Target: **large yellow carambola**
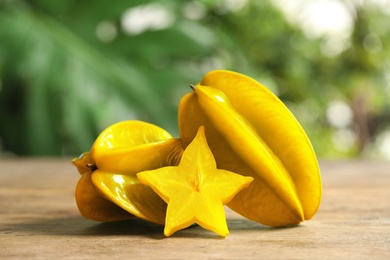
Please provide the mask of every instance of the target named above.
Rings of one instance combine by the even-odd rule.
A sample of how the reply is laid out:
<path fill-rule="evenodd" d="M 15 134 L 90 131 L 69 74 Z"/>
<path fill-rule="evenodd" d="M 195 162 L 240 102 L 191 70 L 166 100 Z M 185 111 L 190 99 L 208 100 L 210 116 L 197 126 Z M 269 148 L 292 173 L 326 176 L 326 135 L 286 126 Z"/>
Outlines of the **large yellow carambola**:
<path fill-rule="evenodd" d="M 228 206 L 238 213 L 248 218 L 266 225 L 275 226 L 293 225 L 312 218 L 318 209 L 321 198 L 321 180 L 317 160 L 310 142 L 304 131 L 292 114 L 278 98 L 262 85 L 249 77 L 229 71 L 212 71 L 207 74 L 200 83 L 193 87 L 194 92 L 183 97 L 179 107 L 179 128 L 181 138 L 185 147 L 193 140 L 200 125 L 204 125 L 207 140 L 217 162 L 217 167 L 248 176 L 252 176 L 254 180 L 248 188 L 238 193 Z"/>
<path fill-rule="evenodd" d="M 165 224 L 166 203 L 149 187 L 140 183 L 136 176 L 137 172 L 178 164 L 183 151 L 180 139 L 175 139 L 166 131 L 154 125 L 139 121 L 130 120 L 117 123 L 105 129 L 95 141 L 90 152 L 85 153 L 72 161 L 82 176 L 76 187 L 76 201 L 81 214 L 87 218 L 99 221 L 116 221 L 131 218 L 133 215 L 157 224 Z"/>

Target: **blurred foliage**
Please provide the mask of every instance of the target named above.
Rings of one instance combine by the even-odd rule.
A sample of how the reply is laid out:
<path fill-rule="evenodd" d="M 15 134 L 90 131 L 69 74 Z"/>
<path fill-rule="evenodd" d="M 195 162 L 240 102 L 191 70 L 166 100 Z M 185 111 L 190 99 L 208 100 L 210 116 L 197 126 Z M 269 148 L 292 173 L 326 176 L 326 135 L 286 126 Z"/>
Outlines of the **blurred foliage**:
<path fill-rule="evenodd" d="M 71 0 L 54 1 L 44 0 L 0 0 L 0 154 L 33 155 L 76 155 L 89 149 L 99 132 L 109 125 L 122 120 L 137 119 L 157 124 L 177 136 L 177 107 L 183 94 L 191 91 L 188 84 L 197 83 L 207 71 L 214 69 L 228 69 L 249 75 L 266 85 L 284 101 L 306 130 L 318 155 L 327 158 L 366 156 L 390 156 L 390 62 L 390 29 L 388 25 L 390 14 L 368 1 L 339 1 L 348 9 L 353 20 L 352 32 L 343 39 L 338 52 L 332 51 L 332 39 L 325 35 L 310 37 L 301 27 L 288 20 L 285 14 L 270 1 L 216 0 L 187 1 L 167 0 L 118 0 L 110 3 L 100 0 L 77 1 Z"/>

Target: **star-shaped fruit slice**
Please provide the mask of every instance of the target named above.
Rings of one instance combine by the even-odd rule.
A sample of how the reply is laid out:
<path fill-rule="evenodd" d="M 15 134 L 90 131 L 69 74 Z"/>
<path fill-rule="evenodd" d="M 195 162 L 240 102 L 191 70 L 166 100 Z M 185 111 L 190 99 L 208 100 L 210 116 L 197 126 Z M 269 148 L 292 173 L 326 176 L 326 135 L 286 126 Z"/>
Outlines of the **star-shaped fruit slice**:
<path fill-rule="evenodd" d="M 206 229 L 214 232 L 222 236 L 227 236 L 229 233 L 226 221 L 224 206 L 241 190 L 246 187 L 252 182 L 253 178 L 239 175 L 226 170 L 217 169 L 214 157 L 208 146 L 204 131 L 204 127 L 200 125 L 197 135 L 184 152 L 179 165 L 165 167 L 155 170 L 139 172 L 137 176 L 140 182 L 149 186 L 168 204 L 164 232 L 165 236 L 169 236 L 178 231 L 196 223 Z"/>

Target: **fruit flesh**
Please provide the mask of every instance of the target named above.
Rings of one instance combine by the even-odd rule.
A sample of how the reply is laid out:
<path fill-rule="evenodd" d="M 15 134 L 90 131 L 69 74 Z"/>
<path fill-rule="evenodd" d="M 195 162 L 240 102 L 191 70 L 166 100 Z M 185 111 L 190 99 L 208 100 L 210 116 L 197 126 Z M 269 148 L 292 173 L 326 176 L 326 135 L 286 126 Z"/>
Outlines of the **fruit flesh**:
<path fill-rule="evenodd" d="M 229 232 L 227 227 L 225 214 L 223 205 L 230 201 L 239 190 L 246 188 L 253 179 L 248 177 L 244 177 L 234 173 L 224 170 L 217 169 L 214 157 L 209 148 L 204 133 L 204 129 L 201 125 L 194 139 L 184 152 L 180 164 L 176 167 L 165 167 L 151 171 L 146 171 L 136 174 L 141 182 L 151 186 L 168 204 L 166 223 L 164 232 L 167 237 L 179 230 L 187 227 L 195 223 L 222 236 L 226 236 Z"/>

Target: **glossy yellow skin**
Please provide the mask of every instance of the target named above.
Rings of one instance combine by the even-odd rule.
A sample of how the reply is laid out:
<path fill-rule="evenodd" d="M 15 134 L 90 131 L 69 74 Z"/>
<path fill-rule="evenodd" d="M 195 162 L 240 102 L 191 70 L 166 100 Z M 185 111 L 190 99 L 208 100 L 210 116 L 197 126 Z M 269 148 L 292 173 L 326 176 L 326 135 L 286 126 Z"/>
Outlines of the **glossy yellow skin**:
<path fill-rule="evenodd" d="M 188 146 L 184 152 L 180 163 L 177 167 L 173 166 L 138 173 L 137 175 L 141 183 L 148 185 L 168 203 L 168 206 L 164 234 L 168 236 L 195 223 L 222 236 L 226 236 L 229 234 L 223 205 L 227 203 L 242 189 L 247 187 L 254 178 L 246 177 L 224 170 L 217 169 L 215 160 L 208 146 L 204 133 L 204 128 L 201 126 L 195 138 Z"/>
<path fill-rule="evenodd" d="M 252 176 L 254 180 L 250 187 L 237 194 L 228 206 L 243 216 L 266 225 L 275 226 L 293 225 L 312 218 L 319 206 L 321 198 L 321 180 L 317 160 L 309 140 L 300 125 L 283 103 L 265 87 L 249 77 L 229 71 L 214 71 L 207 74 L 200 84 L 196 86 L 194 92 L 186 95 L 182 100 L 179 107 L 179 125 L 180 135 L 185 146 L 189 144 L 194 137 L 199 126 L 204 124 L 207 140 L 216 160 L 218 168 L 224 169 L 248 176 Z"/>
<path fill-rule="evenodd" d="M 73 160 L 82 176 L 76 188 L 76 201 L 82 215 L 88 218 L 100 221 L 110 221 L 126 219 L 133 215 L 157 224 L 165 224 L 166 204 L 150 187 L 139 183 L 135 173 L 145 170 L 150 170 L 170 165 L 177 165 L 183 151 L 181 140 L 173 138 L 164 130 L 154 125 L 143 122 L 130 120 L 114 124 L 103 131 L 96 140 L 93 145 L 90 153 L 85 153 L 79 158 Z M 121 209 L 117 210 L 114 205 L 118 205 Z M 104 210 L 108 216 L 103 215 Z"/>
<path fill-rule="evenodd" d="M 93 184 L 91 178 L 92 172 L 90 168 L 86 167 L 87 163 L 88 164 L 94 163 L 90 157 L 90 152 L 83 153 L 79 158 L 73 159 L 73 163 L 78 169 L 81 175 L 81 177 L 76 187 L 75 196 L 77 205 L 81 214 L 86 218 L 98 221 L 110 222 L 111 221 L 125 220 L 133 218 L 134 216 L 117 205 L 109 200 L 100 195 Z"/>

